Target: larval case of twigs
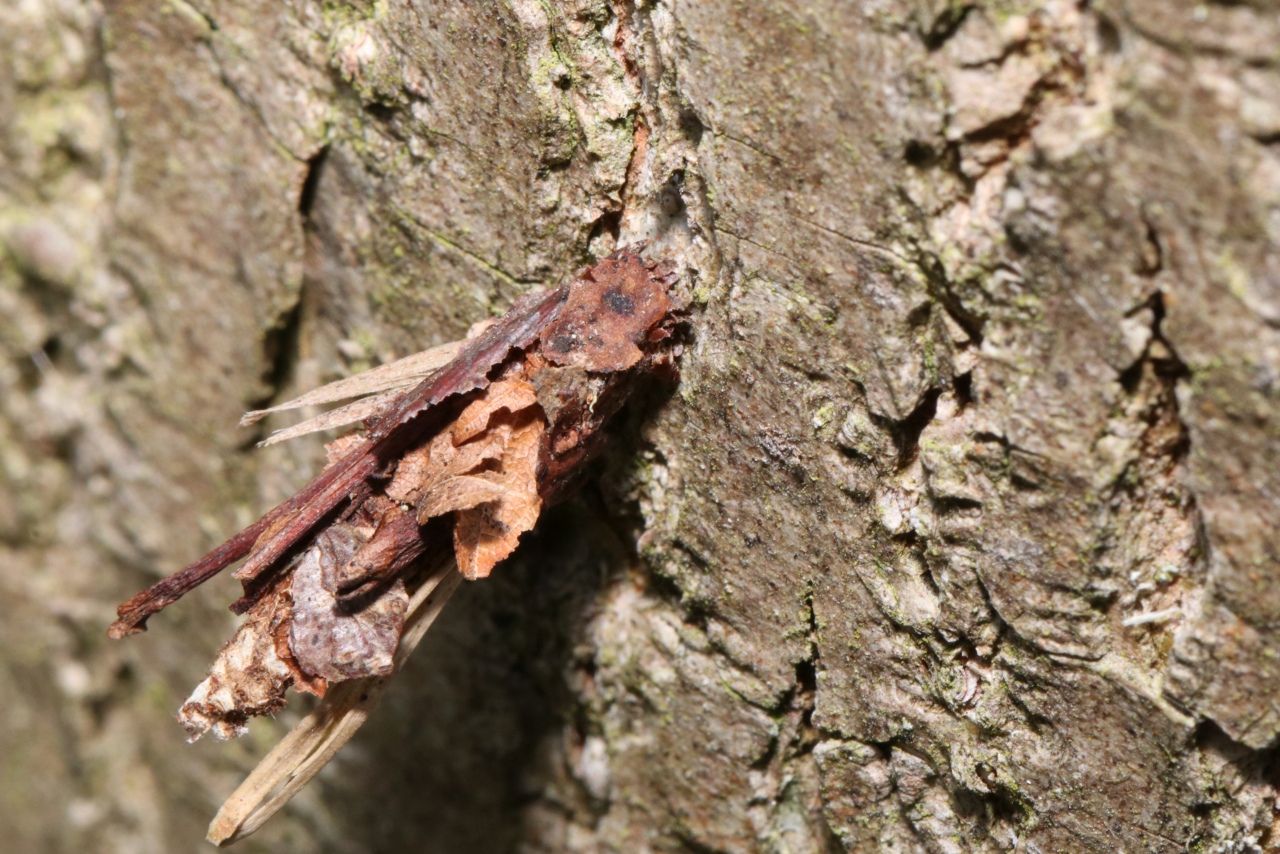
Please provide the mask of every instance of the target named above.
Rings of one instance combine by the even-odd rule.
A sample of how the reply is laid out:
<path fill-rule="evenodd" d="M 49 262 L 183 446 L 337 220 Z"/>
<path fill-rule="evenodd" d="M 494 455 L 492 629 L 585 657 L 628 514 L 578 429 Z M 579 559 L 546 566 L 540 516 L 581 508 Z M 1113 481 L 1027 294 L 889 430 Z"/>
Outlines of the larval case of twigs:
<path fill-rule="evenodd" d="M 248 718 L 281 709 L 288 687 L 325 697 L 336 683 L 387 677 L 425 630 L 405 632 L 420 610 L 434 616 L 458 578 L 481 579 L 514 550 L 521 534 L 533 528 L 543 506 L 565 495 L 602 439 L 602 427 L 619 410 L 640 377 L 657 373 L 673 377 L 681 347 L 683 306 L 670 295 L 676 279 L 672 263 L 648 261 L 624 249 L 598 262 L 565 286 L 520 297 L 506 315 L 473 331 L 472 337 L 330 385 L 283 405 L 245 416 L 248 423 L 269 412 L 359 397 L 363 398 L 276 434 L 268 442 L 361 420 L 365 428 L 327 444 L 328 467 L 297 494 L 203 558 L 122 604 L 109 633 L 115 638 L 142 631 L 147 618 L 237 560 L 246 559 L 236 573 L 245 593 L 231 608 L 247 619 L 219 653 L 207 677 L 183 706 L 178 717 L 194 738 L 211 731 L 224 738 L 241 734 Z"/>

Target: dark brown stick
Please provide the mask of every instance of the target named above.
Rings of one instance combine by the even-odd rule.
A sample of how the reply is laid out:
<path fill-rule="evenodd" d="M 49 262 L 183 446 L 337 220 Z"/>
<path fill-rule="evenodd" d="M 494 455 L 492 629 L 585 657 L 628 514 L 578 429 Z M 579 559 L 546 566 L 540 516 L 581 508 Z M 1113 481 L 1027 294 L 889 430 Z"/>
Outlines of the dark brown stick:
<path fill-rule="evenodd" d="M 483 388 L 489 383 L 487 374 L 514 349 L 527 347 L 557 315 L 569 290 L 563 287 L 519 298 L 511 310 L 482 335 L 469 343 L 454 361 L 411 391 L 371 429 L 368 438 L 343 460 L 325 471 L 292 497 L 247 528 L 194 563 L 131 598 L 117 609 L 118 618 L 108 630 L 109 637 L 118 638 L 144 630 L 148 618 L 259 546 L 250 559 L 235 575 L 247 584 L 271 568 L 321 521 L 408 443 L 404 428 L 417 416 L 450 396 Z M 259 541 L 274 523 L 287 516 L 288 522 Z"/>
<path fill-rule="evenodd" d="M 484 388 L 489 382 L 487 375 L 494 366 L 504 361 L 512 350 L 529 346 L 556 316 L 567 293 L 566 287 L 523 298 L 489 330 L 467 346 L 454 362 L 410 392 L 371 429 L 367 441 L 354 449 L 344 461 L 333 467 L 334 475 L 321 485 L 322 476 L 298 494 L 300 512 L 292 516 L 285 525 L 269 534 L 234 576 L 247 583 L 269 569 L 352 491 L 375 474 L 386 461 L 399 456 L 408 444 L 409 435 L 401 429 L 420 414 L 448 397 Z"/>

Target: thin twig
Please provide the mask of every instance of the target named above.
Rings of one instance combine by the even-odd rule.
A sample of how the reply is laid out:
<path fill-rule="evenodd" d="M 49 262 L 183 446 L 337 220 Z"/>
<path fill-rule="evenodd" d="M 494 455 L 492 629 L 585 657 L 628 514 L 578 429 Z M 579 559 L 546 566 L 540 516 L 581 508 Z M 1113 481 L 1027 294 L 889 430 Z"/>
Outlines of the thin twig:
<path fill-rule="evenodd" d="M 395 670 L 388 676 L 370 677 L 339 683 L 331 688 L 321 702 L 274 747 L 223 805 L 209 826 L 207 840 L 220 847 L 250 835 L 280 809 L 318 773 L 354 735 L 378 704 L 390 680 L 421 641 L 462 579 L 453 561 L 424 581 L 410 601 L 405 626 L 395 657 Z"/>

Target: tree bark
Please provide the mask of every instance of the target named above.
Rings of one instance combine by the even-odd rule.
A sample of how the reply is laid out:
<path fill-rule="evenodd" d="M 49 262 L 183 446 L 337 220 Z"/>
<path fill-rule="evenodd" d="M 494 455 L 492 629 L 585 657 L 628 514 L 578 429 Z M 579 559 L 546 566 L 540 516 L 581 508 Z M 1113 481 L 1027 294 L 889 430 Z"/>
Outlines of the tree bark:
<path fill-rule="evenodd" d="M 1280 13 L 1265 0 L 1203 5 L 1155 0 L 989 4 L 927 0 L 753 4 L 720 0 L 317 3 L 306 0 L 52 0 L 0 6 L 0 555 L 3 598 L 0 835 L 11 852 L 191 850 L 221 800 L 303 707 L 257 725 L 243 742 L 184 745 L 172 714 L 233 627 L 234 582 L 223 578 L 152 620 L 149 634 L 114 644 L 103 635 L 116 602 L 203 552 L 302 485 L 323 461 L 318 437 L 256 452 L 237 415 L 322 382 L 449 340 L 538 284 L 556 284 L 616 246 L 647 241 L 650 256 L 675 258 L 695 304 L 680 385 L 631 405 L 583 497 L 549 513 L 492 580 L 464 586 L 364 732 L 306 792 L 242 851 L 1256 851 L 1275 846 L 1280 619 Z"/>

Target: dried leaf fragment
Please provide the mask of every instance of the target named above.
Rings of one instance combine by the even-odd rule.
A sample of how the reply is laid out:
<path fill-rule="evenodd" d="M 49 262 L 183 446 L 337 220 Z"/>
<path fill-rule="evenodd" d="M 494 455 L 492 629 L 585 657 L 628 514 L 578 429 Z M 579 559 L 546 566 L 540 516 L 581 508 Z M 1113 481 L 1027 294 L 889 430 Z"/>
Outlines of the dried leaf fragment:
<path fill-rule="evenodd" d="M 305 553 L 292 574 L 292 617 L 288 638 L 289 646 L 300 669 L 334 682 L 369 676 L 381 676 L 390 674 L 403 625 L 409 597 L 403 581 L 397 578 L 372 601 L 353 613 L 348 613 L 339 607 L 338 589 L 341 585 L 340 573 L 355 555 L 361 544 L 336 526 L 319 534 L 314 546 Z"/>
<path fill-rule="evenodd" d="M 294 680 L 294 671 L 278 653 L 274 630 L 289 616 L 290 598 L 287 589 L 278 589 L 258 604 L 233 636 L 218 653 L 208 674 L 184 703 L 179 712 L 179 719 L 193 741 L 210 731 L 225 740 L 246 733 L 246 723 L 250 717 L 273 713 L 285 705 L 285 692 Z"/>
<path fill-rule="evenodd" d="M 339 684 L 283 739 L 278 743 L 223 805 L 209 827 L 207 839 L 218 847 L 233 842 L 254 832 L 312 779 L 356 732 L 379 702 L 390 677 L 368 677 Z M 410 600 L 405 630 L 394 664 L 398 669 L 420 642 L 462 579 L 450 564 L 426 579 Z"/>
<path fill-rule="evenodd" d="M 556 319 L 550 323 L 542 338 L 547 359 L 556 365 L 575 365 L 594 372 L 623 371 L 632 367 L 642 358 L 643 352 L 639 346 L 673 307 L 665 287 L 655 287 L 655 281 L 665 281 L 666 271 L 657 272 L 636 255 L 620 254 L 604 259 L 588 270 L 571 286 L 568 300 Z"/>
<path fill-rule="evenodd" d="M 540 414 L 500 425 L 497 429 L 507 434 L 499 470 L 482 472 L 474 476 L 496 492 L 497 497 L 455 513 L 454 540 L 459 569 L 468 580 L 487 577 L 495 565 L 515 550 L 520 535 L 532 529 L 541 511 L 537 474 L 539 452 L 545 425 Z"/>
<path fill-rule="evenodd" d="M 455 421 L 450 431 L 454 446 L 460 446 L 472 440 L 489 427 L 491 419 L 504 410 L 512 414 L 519 413 L 537 404 L 536 391 L 530 383 L 516 376 L 494 382 L 483 395 L 466 407 Z"/>
<path fill-rule="evenodd" d="M 462 411 L 449 430 L 443 431 L 424 447 L 405 456 L 387 490 L 388 496 L 399 501 L 416 501 L 419 523 L 453 512 L 455 552 L 460 570 L 468 580 L 487 576 L 494 566 L 513 551 L 521 534 L 533 528 L 541 509 L 537 474 L 539 454 L 546 425 L 533 385 L 522 379 L 514 377 L 496 381 Z"/>

